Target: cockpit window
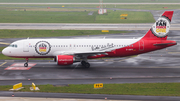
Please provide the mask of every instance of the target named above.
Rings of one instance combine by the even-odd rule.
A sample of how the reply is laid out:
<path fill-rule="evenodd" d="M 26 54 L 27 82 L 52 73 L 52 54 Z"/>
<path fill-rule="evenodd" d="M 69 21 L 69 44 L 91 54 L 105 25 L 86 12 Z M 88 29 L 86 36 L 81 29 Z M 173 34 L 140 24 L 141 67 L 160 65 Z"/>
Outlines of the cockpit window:
<path fill-rule="evenodd" d="M 17 45 L 15 44 L 11 44 L 7 47 L 13 47 L 17 48 Z"/>

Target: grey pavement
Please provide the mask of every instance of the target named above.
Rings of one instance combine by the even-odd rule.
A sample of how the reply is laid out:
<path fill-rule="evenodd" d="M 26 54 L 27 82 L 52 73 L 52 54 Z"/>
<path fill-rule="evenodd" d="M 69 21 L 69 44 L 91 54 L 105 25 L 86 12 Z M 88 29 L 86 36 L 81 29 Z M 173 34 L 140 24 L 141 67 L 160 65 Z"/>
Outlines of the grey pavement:
<path fill-rule="evenodd" d="M 80 99 L 66 98 L 47 98 L 33 97 L 0 97 L 0 101 L 93 101 L 91 100 L 96 101 L 104 101 L 105 99 Z M 108 101 L 128 101 L 126 100 L 111 100 L 107 99 L 105 100 Z M 130 101 L 136 101 L 134 100 L 127 100 Z"/>
<path fill-rule="evenodd" d="M 15 97 L 32 97 L 49 98 L 65 98 L 86 99 L 104 99 L 106 98 L 112 100 L 138 100 L 143 101 L 141 100 L 146 101 L 179 101 L 180 97 L 170 96 L 146 96 L 130 95 L 114 95 L 98 94 L 79 94 L 63 93 L 47 93 L 31 92 L 14 92 L 4 91 L 0 91 L 0 96 L 7 97 L 13 96 L 12 95 L 13 93 Z"/>
<path fill-rule="evenodd" d="M 148 24 L 150 23 L 144 24 L 145 23 L 139 24 L 96 24 L 88 23 L 84 24 L 80 23 L 82 24 L 66 23 L 0 23 L 0 29 L 37 29 L 54 30 L 146 30 L 150 29 L 153 24 L 153 23 Z M 170 30 L 180 30 L 180 24 L 171 24 Z"/>
<path fill-rule="evenodd" d="M 15 4 L 16 5 L 21 4 L 19 5 L 25 4 L 25 5 L 29 4 L 42 5 L 48 4 L 49 5 L 57 5 L 66 4 L 71 5 L 72 4 L 77 5 L 81 4 L 80 5 L 88 4 L 86 5 L 98 4 L 99 6 L 99 2 L 97 3 L 9 3 L 3 2 L 5 3 L 0 3 L 2 5 L 6 4 L 10 4 L 14 5 Z M 162 5 L 166 4 L 171 5 L 175 5 L 180 4 L 180 2 L 174 3 L 160 3 L 154 2 L 156 3 L 102 3 L 105 4 L 115 4 L 122 5 L 126 4 L 139 5 L 145 5 L 143 4 L 149 5 L 153 5 L 151 4 L 156 5 Z"/>

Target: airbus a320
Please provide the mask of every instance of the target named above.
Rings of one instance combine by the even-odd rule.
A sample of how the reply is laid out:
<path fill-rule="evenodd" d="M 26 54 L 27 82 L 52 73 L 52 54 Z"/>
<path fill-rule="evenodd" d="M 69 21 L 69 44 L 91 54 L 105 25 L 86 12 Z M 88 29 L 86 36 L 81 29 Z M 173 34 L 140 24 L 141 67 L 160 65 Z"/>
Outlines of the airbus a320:
<path fill-rule="evenodd" d="M 28 59 L 31 58 L 54 58 L 55 62 L 59 65 L 71 65 L 75 62 L 81 62 L 81 63 L 85 68 L 89 68 L 90 64 L 88 63 L 88 59 L 92 59 L 106 57 L 123 57 L 141 54 L 161 49 L 172 46 L 177 44 L 176 41 L 168 40 L 167 39 L 168 34 L 170 27 L 170 23 L 172 19 L 173 13 L 173 11 L 165 11 L 153 25 L 150 29 L 145 35 L 140 38 L 134 39 L 25 39 L 16 41 L 11 44 L 2 51 L 3 54 L 10 57 L 20 58 L 24 58 L 27 60 L 24 64 L 25 67 L 28 67 Z"/>

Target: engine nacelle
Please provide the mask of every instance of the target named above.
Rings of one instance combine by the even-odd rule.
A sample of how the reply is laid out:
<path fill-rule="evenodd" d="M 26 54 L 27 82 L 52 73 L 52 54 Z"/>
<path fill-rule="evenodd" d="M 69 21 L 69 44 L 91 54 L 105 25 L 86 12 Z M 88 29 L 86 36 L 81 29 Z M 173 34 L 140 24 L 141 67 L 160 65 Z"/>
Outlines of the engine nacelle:
<path fill-rule="evenodd" d="M 73 56 L 71 55 L 58 55 L 56 58 L 58 66 L 59 65 L 69 65 L 73 64 L 74 60 L 75 60 Z"/>

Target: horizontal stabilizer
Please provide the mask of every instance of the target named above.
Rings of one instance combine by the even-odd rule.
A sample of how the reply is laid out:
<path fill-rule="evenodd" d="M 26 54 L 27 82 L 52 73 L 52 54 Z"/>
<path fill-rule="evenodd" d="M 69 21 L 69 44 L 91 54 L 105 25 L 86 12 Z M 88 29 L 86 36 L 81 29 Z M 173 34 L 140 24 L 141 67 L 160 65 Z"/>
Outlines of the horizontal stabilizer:
<path fill-rule="evenodd" d="M 154 44 L 154 46 L 160 46 L 167 45 L 176 44 L 178 43 L 160 43 L 158 44 Z"/>

